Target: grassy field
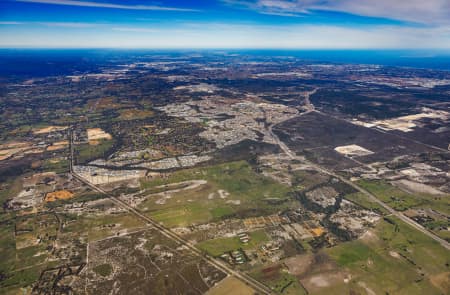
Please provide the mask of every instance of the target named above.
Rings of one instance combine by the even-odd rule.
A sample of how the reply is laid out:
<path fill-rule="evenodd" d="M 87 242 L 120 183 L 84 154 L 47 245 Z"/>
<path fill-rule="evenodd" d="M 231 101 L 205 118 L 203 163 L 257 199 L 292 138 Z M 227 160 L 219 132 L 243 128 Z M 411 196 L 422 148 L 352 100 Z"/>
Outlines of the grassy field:
<path fill-rule="evenodd" d="M 293 178 L 292 182 L 296 189 L 301 190 L 307 190 L 312 188 L 322 183 L 324 183 L 328 181 L 329 180 L 329 176 L 322 174 L 318 172 L 314 171 L 297 170 L 292 172 Z"/>
<path fill-rule="evenodd" d="M 444 294 L 450 290 L 450 277 L 448 276 L 450 257 L 447 250 L 434 241 L 395 218 L 389 217 L 380 222 L 373 232 L 358 240 L 341 244 L 335 247 L 324 250 L 338 265 L 342 269 L 349 272 L 352 277 L 352 283 L 358 283 L 358 289 L 364 286 L 379 294 Z M 443 277 L 444 279 L 437 280 L 432 278 Z"/>
<path fill-rule="evenodd" d="M 200 249 L 215 257 L 227 252 L 239 249 L 241 248 L 245 250 L 250 249 L 254 249 L 265 242 L 266 242 L 270 239 L 263 230 L 260 230 L 249 233 L 250 241 L 246 244 L 241 242 L 238 237 L 223 238 L 219 238 L 205 241 L 195 245 Z"/>
<path fill-rule="evenodd" d="M 0 280 L 0 293 L 5 293 L 23 287 L 29 286 L 38 279 L 41 271 L 47 267 L 56 264 L 47 260 L 49 256 L 48 248 L 52 242 L 49 237 L 54 236 L 57 228 L 57 222 L 52 215 L 36 215 L 34 214 L 26 217 L 17 218 L 2 224 L 0 228 L 0 247 L 1 251 L 0 268 L 0 274 L 5 275 L 4 279 Z M 18 230 L 27 230 L 30 232 L 22 232 L 15 235 L 15 227 Z M 41 236 L 41 243 L 37 244 L 33 243 Z M 46 227 L 40 227 L 39 223 L 45 223 Z"/>
<path fill-rule="evenodd" d="M 110 275 L 112 271 L 113 270 L 111 265 L 109 264 L 102 264 L 93 268 L 93 271 L 98 274 L 105 277 Z"/>
<path fill-rule="evenodd" d="M 1 251 L 0 268 L 0 273 L 7 273 L 14 269 L 15 261 L 16 249 L 14 233 L 14 224 L 10 223 L 3 223 L 0 229 L 0 247 Z"/>
<path fill-rule="evenodd" d="M 388 213 L 387 210 L 377 203 L 374 202 L 367 197 L 367 196 L 360 192 L 356 192 L 356 193 L 349 194 L 344 196 L 344 198 L 357 204 L 366 209 L 374 211 L 380 214 L 384 215 Z"/>
<path fill-rule="evenodd" d="M 378 198 L 393 208 L 399 211 L 404 211 L 410 208 L 430 208 L 448 215 L 450 215 L 450 208 L 448 205 L 448 196 L 436 196 L 424 194 L 409 194 L 383 181 L 365 180 L 361 180 L 357 182 L 359 185 L 375 195 Z"/>
<path fill-rule="evenodd" d="M 0 274 L 5 277 L 0 280 L 0 294 L 16 291 L 20 288 L 29 286 L 38 279 L 41 271 L 49 267 L 59 266 L 62 261 L 47 259 L 52 257 L 50 251 L 54 238 L 57 234 L 57 240 L 60 245 L 69 244 L 78 246 L 79 255 L 84 258 L 86 247 L 85 242 L 98 240 L 106 237 L 113 236 L 120 232 L 133 231 L 146 225 L 130 213 L 120 213 L 116 214 L 86 214 L 79 216 L 72 214 L 58 214 L 59 218 L 66 225 L 58 232 L 59 224 L 54 214 L 33 214 L 3 223 L 0 229 L 0 247 L 1 251 L 0 268 Z M 97 269 L 100 274 L 107 275 L 107 265 Z M 21 233 L 14 235 L 15 228 Z M 36 243 L 39 236 L 40 242 Z"/>
<path fill-rule="evenodd" d="M 89 242 L 112 236 L 121 230 L 122 232 L 127 231 L 133 231 L 146 225 L 139 219 L 128 213 L 120 213 L 118 214 L 98 214 L 100 215 L 86 214 L 81 216 L 71 215 L 65 215 L 64 217 L 67 223 L 62 232 L 64 234 L 77 236 L 77 235 L 81 236 L 86 235 Z"/>
<path fill-rule="evenodd" d="M 99 144 L 95 145 L 91 145 L 87 144 L 77 145 L 75 148 L 75 158 L 77 164 L 82 164 L 90 161 L 95 159 L 105 157 L 106 153 L 112 148 L 115 142 L 113 138 L 112 140 L 99 140 Z"/>
<path fill-rule="evenodd" d="M 175 172 L 166 179 L 158 179 L 151 181 L 142 181 L 141 188 L 150 188 L 161 185 L 189 180 L 207 180 L 206 184 L 190 190 L 185 190 L 174 194 L 162 203 L 157 204 L 158 196 L 151 196 L 139 206 L 142 211 L 169 227 L 186 226 L 193 224 L 219 220 L 231 217 L 242 217 L 268 215 L 293 206 L 295 201 L 291 197 L 289 187 L 278 183 L 253 171 L 251 166 L 245 160 L 201 168 L 188 169 Z M 219 189 L 229 193 L 226 197 L 220 197 Z"/>
<path fill-rule="evenodd" d="M 69 161 L 67 160 L 61 160 L 63 159 L 52 161 L 52 159 L 48 159 L 43 162 L 42 169 L 45 171 L 51 171 L 57 173 L 65 173 L 69 172 Z"/>
<path fill-rule="evenodd" d="M 270 287 L 276 294 L 291 295 L 304 295 L 308 294 L 304 288 L 300 284 L 296 277 L 290 274 L 280 265 L 279 266 L 273 265 L 275 266 L 268 266 L 260 267 L 250 272 L 250 275 L 259 281 Z M 268 269 L 272 269 L 269 272 Z"/>

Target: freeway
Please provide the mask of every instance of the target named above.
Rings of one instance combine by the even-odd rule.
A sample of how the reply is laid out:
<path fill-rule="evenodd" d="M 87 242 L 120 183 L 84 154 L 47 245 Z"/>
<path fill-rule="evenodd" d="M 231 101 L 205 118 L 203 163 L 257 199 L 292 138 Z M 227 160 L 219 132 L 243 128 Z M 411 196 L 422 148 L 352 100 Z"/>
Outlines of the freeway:
<path fill-rule="evenodd" d="M 274 126 L 269 126 L 269 132 L 273 139 L 288 157 L 298 160 L 312 167 L 321 172 L 334 177 L 347 184 L 351 186 L 355 189 L 367 196 L 369 199 L 378 204 L 388 211 L 390 213 L 417 230 L 418 230 L 434 240 L 440 244 L 448 250 L 450 250 L 450 245 L 448 242 L 429 231 L 413 220 L 409 218 L 402 213 L 395 210 L 380 200 L 374 195 L 346 178 L 323 167 L 296 155 L 284 142 L 280 140 L 278 136 L 274 133 L 272 127 Z"/>
<path fill-rule="evenodd" d="M 70 127 L 69 134 L 70 138 L 69 143 L 70 154 L 69 169 L 72 176 L 92 189 L 108 197 L 111 201 L 133 214 L 137 217 L 153 227 L 166 237 L 183 245 L 193 252 L 194 254 L 208 262 L 225 273 L 234 276 L 253 288 L 261 294 L 271 294 L 273 293 L 271 289 L 265 285 L 244 273 L 235 270 L 220 260 L 214 258 L 202 252 L 191 243 L 149 217 L 143 214 L 137 209 L 129 205 L 125 202 L 90 182 L 78 174 L 74 172 L 73 168 L 74 162 L 74 150 L 73 131 Z"/>

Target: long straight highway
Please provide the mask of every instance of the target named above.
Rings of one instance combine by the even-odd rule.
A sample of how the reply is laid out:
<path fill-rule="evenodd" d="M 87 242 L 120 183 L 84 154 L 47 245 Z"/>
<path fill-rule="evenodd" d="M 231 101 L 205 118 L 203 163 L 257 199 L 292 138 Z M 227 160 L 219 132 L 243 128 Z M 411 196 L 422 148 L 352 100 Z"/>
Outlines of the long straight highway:
<path fill-rule="evenodd" d="M 202 252 L 191 243 L 149 217 L 143 214 L 137 209 L 132 207 L 123 201 L 97 186 L 93 184 L 78 174 L 74 172 L 73 168 L 74 162 L 74 149 L 73 132 L 71 128 L 69 131 L 70 155 L 70 163 L 69 167 L 71 175 L 76 179 L 88 186 L 92 189 L 108 197 L 113 202 L 131 213 L 156 229 L 162 234 L 168 238 L 177 242 L 183 245 L 192 251 L 197 256 L 205 260 L 228 275 L 232 275 L 239 279 L 251 287 L 260 294 L 271 294 L 273 293 L 271 289 L 265 285 L 244 273 L 235 270 L 222 261 L 214 258 Z"/>
<path fill-rule="evenodd" d="M 450 245 L 448 242 L 429 231 L 413 220 L 409 218 L 402 213 L 397 211 L 385 203 L 380 200 L 374 195 L 368 191 L 359 186 L 353 182 L 340 175 L 325 168 L 321 166 L 296 155 L 284 142 L 280 140 L 278 136 L 273 132 L 272 127 L 274 126 L 269 126 L 269 132 L 275 141 L 285 154 L 292 159 L 298 160 L 308 165 L 325 174 L 332 176 L 349 185 L 353 187 L 353 188 L 367 196 L 369 199 L 378 204 L 388 211 L 390 213 L 417 230 L 418 230 L 439 243 L 448 250 L 450 250 Z"/>

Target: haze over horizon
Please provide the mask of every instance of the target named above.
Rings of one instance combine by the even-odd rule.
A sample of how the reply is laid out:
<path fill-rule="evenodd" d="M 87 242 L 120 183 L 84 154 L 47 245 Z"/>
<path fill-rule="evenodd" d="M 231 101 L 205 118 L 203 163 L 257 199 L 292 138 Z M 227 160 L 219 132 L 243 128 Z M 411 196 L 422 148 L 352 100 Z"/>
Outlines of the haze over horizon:
<path fill-rule="evenodd" d="M 432 0 L 425 2 L 414 0 L 406 2 L 381 0 L 377 1 L 367 0 L 356 1 L 350 0 L 212 0 L 188 1 L 172 0 L 152 1 L 134 0 L 130 1 L 104 0 L 89 1 L 67 0 L 5 0 L 0 3 L 0 48 L 24 47 L 29 48 L 265 48 L 300 49 L 450 49 L 450 2 L 445 0 Z"/>

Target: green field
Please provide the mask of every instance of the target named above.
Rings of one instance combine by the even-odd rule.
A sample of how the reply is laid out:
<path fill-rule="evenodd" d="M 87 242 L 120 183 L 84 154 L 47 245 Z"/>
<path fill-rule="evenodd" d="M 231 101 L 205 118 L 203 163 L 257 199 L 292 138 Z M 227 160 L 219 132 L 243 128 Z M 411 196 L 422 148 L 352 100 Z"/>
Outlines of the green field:
<path fill-rule="evenodd" d="M 450 283 L 449 270 L 450 257 L 447 250 L 431 239 L 395 218 L 389 217 L 379 223 L 371 235 L 367 235 L 361 239 L 344 243 L 332 248 L 324 250 L 337 264 L 343 270 L 351 273 L 353 282 L 362 282 L 377 294 L 442 294 L 450 291 Z M 435 278 L 447 277 L 447 281 L 440 279 Z M 350 288 L 343 285 L 342 288 Z"/>
<path fill-rule="evenodd" d="M 53 159 L 48 159 L 43 162 L 42 169 L 44 171 L 51 171 L 59 174 L 60 173 L 65 173 L 69 172 L 69 161 L 67 160 L 61 160 L 53 162 L 51 160 Z"/>
<path fill-rule="evenodd" d="M 111 236 L 115 236 L 119 231 L 124 232 L 140 229 L 146 225 L 142 221 L 129 213 L 103 214 L 105 213 L 80 215 L 59 213 L 58 218 L 64 225 L 59 231 L 59 223 L 54 214 L 32 214 L 22 217 L 18 217 L 4 222 L 0 228 L 0 247 L 2 256 L 0 260 L 0 274 L 5 277 L 0 280 L 0 294 L 5 294 L 9 292 L 16 292 L 19 288 L 29 286 L 39 278 L 41 272 L 49 267 L 54 267 L 66 262 L 55 260 L 51 253 L 53 241 L 56 236 L 59 245 L 71 245 L 75 246 L 81 259 L 85 259 L 87 241 L 94 241 Z M 98 269 L 99 274 L 106 276 L 108 271 L 107 266 L 103 266 Z M 15 235 L 15 228 L 20 232 Z M 39 244 L 37 242 L 39 236 Z"/>
<path fill-rule="evenodd" d="M 1 183 L 0 188 L 0 202 L 3 204 L 9 199 L 18 194 L 22 189 L 22 181 L 20 177 L 16 177 L 18 178 L 10 178 Z M 10 211 L 6 211 L 4 207 L 5 206 L 0 206 L 0 220 L 6 219 L 10 217 Z"/>
<path fill-rule="evenodd" d="M 169 227 L 184 226 L 212 221 L 216 221 L 230 217 L 243 218 L 251 216 L 269 215 L 293 206 L 297 203 L 291 196 L 289 187 L 256 173 L 246 161 L 240 161 L 201 168 L 187 169 L 175 172 L 166 179 L 158 179 L 151 181 L 141 181 L 141 187 L 147 189 L 166 184 L 190 180 L 207 180 L 206 184 L 190 190 L 185 190 L 174 194 L 162 204 L 157 204 L 158 196 L 151 196 L 139 206 L 141 210 L 156 220 Z M 218 190 L 223 190 L 229 193 L 226 198 L 219 198 Z M 212 194 L 213 198 L 207 198 Z"/>
<path fill-rule="evenodd" d="M 110 275 L 112 271 L 113 270 L 111 265 L 109 264 L 102 264 L 93 268 L 93 271 L 98 274 L 105 277 Z"/>
<path fill-rule="evenodd" d="M 206 252 L 212 256 L 216 257 L 226 252 L 241 249 L 247 250 L 248 249 L 256 249 L 256 248 L 269 240 L 269 238 L 263 230 L 260 230 L 249 233 L 250 241 L 246 244 L 241 242 L 238 237 L 222 238 L 218 238 L 210 240 L 205 241 L 197 244 L 196 246 L 200 249 Z"/>
<path fill-rule="evenodd" d="M 250 276 L 270 287 L 276 294 L 291 295 L 304 295 L 308 294 L 304 288 L 301 285 L 296 277 L 286 272 L 286 270 L 282 267 L 270 272 L 264 271 L 271 266 L 263 266 L 265 267 L 260 267 L 251 271 Z M 278 266 L 273 266 L 276 268 Z"/>
<path fill-rule="evenodd" d="M 5 275 L 4 279 L 0 280 L 0 289 L 6 293 L 21 287 L 29 286 L 38 279 L 41 271 L 42 270 L 55 264 L 55 262 L 48 261 L 49 253 L 47 249 L 52 244 L 51 237 L 55 235 L 58 225 L 55 218 L 51 215 L 33 215 L 17 218 L 2 224 L 0 228 L 0 247 L 1 251 L 0 268 L 0 274 Z M 41 237 L 41 242 L 38 244 L 31 243 L 39 237 Z M 21 232 L 15 235 L 15 227 L 18 230 L 27 230 L 27 232 Z M 37 225 L 41 223 L 46 223 L 45 228 Z M 27 247 L 26 242 L 31 242 Z"/>
<path fill-rule="evenodd" d="M 0 273 L 6 273 L 14 269 L 15 261 L 16 249 L 14 233 L 14 223 L 3 223 L 0 229 L 0 246 L 2 259 L 0 259 Z"/>
<path fill-rule="evenodd" d="M 99 145 L 91 145 L 87 144 L 77 145 L 75 148 L 75 159 L 77 164 L 82 164 L 98 158 L 104 158 L 107 153 L 113 146 L 115 142 L 113 138 L 112 140 L 99 140 Z"/>
<path fill-rule="evenodd" d="M 364 208 L 378 213 L 382 215 L 388 214 L 387 210 L 377 203 L 371 200 L 364 194 L 360 192 L 355 192 L 357 193 L 348 194 L 344 196 L 344 198 L 355 203 Z"/>
<path fill-rule="evenodd" d="M 450 215 L 450 208 L 448 205 L 448 200 L 449 196 L 436 196 L 424 194 L 413 194 L 407 193 L 395 187 L 384 181 L 365 180 L 361 180 L 357 182 L 359 185 L 373 194 L 378 198 L 396 210 L 400 211 L 404 211 L 411 208 L 430 208 L 448 215 Z"/>
<path fill-rule="evenodd" d="M 81 216 L 77 216 L 72 214 L 66 214 L 61 217 L 66 220 L 67 224 L 62 231 L 62 235 L 77 237 L 86 235 L 89 242 L 112 236 L 119 231 L 131 230 L 144 227 L 146 225 L 139 219 L 129 213 L 120 213 L 118 214 L 100 214 L 96 215 L 92 214 L 85 214 Z"/>

